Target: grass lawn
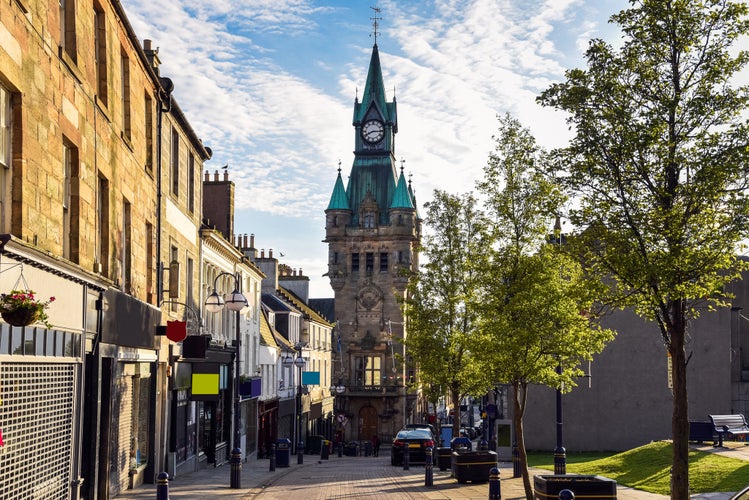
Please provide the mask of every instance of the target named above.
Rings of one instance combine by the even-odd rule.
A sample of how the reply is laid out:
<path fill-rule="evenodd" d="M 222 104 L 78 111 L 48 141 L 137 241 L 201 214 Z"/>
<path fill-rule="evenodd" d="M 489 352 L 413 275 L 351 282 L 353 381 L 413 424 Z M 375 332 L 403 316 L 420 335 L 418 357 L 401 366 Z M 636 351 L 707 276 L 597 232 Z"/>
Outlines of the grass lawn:
<path fill-rule="evenodd" d="M 654 442 L 635 449 L 619 453 L 567 453 L 566 472 L 571 473 L 604 476 L 614 480 L 619 484 L 654 493 L 666 495 L 670 494 L 670 470 L 672 458 L 671 442 Z M 749 462 L 702 451 L 690 451 L 689 458 L 691 492 L 694 494 L 712 492 L 731 492 L 740 490 L 749 483 Z M 553 470 L 553 453 L 528 452 L 529 466 Z"/>

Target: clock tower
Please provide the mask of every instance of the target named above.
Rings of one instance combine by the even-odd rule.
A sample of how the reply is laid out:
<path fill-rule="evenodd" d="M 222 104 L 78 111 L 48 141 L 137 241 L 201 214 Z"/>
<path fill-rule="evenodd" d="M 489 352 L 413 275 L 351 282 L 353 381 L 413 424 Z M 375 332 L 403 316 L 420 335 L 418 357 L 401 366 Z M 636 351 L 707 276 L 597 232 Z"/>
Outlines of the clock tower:
<path fill-rule="evenodd" d="M 405 178 L 403 168 L 396 168 L 395 137 L 398 131 L 396 99 L 386 100 L 377 42 L 373 47 L 363 96 L 355 99 L 353 116 L 354 140 L 354 159 L 345 189 L 340 168 L 326 213 L 326 242 L 329 248 L 328 277 L 334 292 L 336 330 L 333 386 L 343 386 L 346 390 L 336 397 L 336 410 L 340 416 L 337 422 L 346 422 L 339 429 L 347 440 L 369 440 L 375 433 L 384 441 L 390 440 L 403 425 L 413 419 L 415 395 L 406 385 L 414 372 L 405 355 L 402 339 L 408 334 L 398 300 L 404 296 L 409 276 L 418 269 L 417 249 L 421 239 L 421 225 L 412 188 Z"/>

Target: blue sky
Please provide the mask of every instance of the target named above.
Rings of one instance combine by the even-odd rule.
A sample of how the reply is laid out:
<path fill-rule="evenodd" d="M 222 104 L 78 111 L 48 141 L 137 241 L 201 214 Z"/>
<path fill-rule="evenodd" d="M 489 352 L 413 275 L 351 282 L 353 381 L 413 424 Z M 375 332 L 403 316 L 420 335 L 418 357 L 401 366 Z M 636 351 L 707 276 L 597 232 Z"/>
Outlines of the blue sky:
<path fill-rule="evenodd" d="M 570 136 L 563 115 L 535 104 L 535 97 L 552 83 L 563 79 L 565 69 L 585 66 L 582 56 L 590 38 L 604 38 L 615 44 L 620 36 L 617 27 L 607 24 L 610 15 L 628 6 L 625 0 L 354 0 L 346 1 L 284 0 L 170 0 L 121 0 L 139 40 L 151 39 L 162 61 L 161 74 L 175 81 L 174 96 L 196 132 L 214 153 L 205 168 L 212 173 L 228 163 L 230 177 L 236 184 L 236 233 L 255 234 L 257 248 L 285 254 L 281 261 L 309 276 L 311 297 L 333 297 L 326 277 L 327 247 L 324 243 L 324 216 L 340 163 L 345 182 L 353 160 L 354 131 L 351 123 L 355 96 L 362 93 L 373 42 L 372 5 L 380 9 L 377 40 L 388 99 L 397 96 L 399 117 L 396 152 L 412 182 L 420 205 L 429 200 L 435 188 L 455 193 L 472 191 L 494 146 L 492 136 L 497 130 L 497 115 L 511 113 L 533 132 L 540 144 L 549 148 L 563 145 Z"/>

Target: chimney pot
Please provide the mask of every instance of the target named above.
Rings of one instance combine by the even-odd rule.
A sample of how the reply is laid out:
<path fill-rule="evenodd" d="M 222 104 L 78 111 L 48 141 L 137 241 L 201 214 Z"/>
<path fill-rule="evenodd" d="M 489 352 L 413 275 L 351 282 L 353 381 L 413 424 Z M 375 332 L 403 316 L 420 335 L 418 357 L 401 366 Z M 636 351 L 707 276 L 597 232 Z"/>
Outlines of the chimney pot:
<path fill-rule="evenodd" d="M 272 260 L 273 256 L 273 249 L 269 249 L 269 258 L 271 258 Z"/>
<path fill-rule="evenodd" d="M 250 236 L 250 248 L 253 248 L 254 250 L 255 240 L 255 236 L 256 235 L 252 234 Z"/>
<path fill-rule="evenodd" d="M 210 182 L 210 174 L 208 170 L 206 170 L 204 176 L 204 182 Z"/>

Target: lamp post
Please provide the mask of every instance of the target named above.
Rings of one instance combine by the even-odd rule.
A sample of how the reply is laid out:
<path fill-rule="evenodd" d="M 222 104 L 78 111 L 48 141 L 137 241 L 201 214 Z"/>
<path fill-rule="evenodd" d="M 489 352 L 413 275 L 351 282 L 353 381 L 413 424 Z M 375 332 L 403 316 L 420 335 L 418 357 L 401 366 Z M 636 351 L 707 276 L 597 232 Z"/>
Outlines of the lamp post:
<path fill-rule="evenodd" d="M 303 460 L 303 445 L 301 439 L 301 406 L 302 376 L 302 369 L 306 364 L 306 360 L 302 356 L 302 343 L 298 343 L 294 346 L 297 350 L 297 355 L 295 358 L 291 356 L 285 356 L 282 361 L 283 365 L 287 367 L 297 366 L 298 370 L 298 382 L 295 400 L 295 415 L 296 421 L 294 425 L 293 433 L 296 434 L 294 442 L 296 443 L 296 450 L 298 454 L 298 463 L 301 464 Z"/>
<path fill-rule="evenodd" d="M 563 441 L 562 432 L 563 428 L 562 419 L 562 387 L 560 386 L 556 391 L 556 447 L 554 451 L 554 474 L 566 475 L 566 451 L 563 445 Z M 560 218 L 557 214 L 555 221 L 554 230 L 554 243 L 561 246 L 562 242 L 561 223 Z M 561 376 L 562 372 L 561 363 L 556 366 L 556 373 Z"/>
<path fill-rule="evenodd" d="M 235 348 L 234 398 L 233 402 L 234 420 L 234 428 L 232 458 L 232 471 L 231 488 L 241 488 L 239 474 L 235 472 L 235 459 L 237 469 L 241 467 L 240 422 L 240 353 L 241 349 L 240 318 L 240 311 L 248 305 L 247 299 L 240 291 L 241 285 L 239 273 L 234 275 L 227 272 L 222 272 L 216 276 L 213 286 L 213 292 L 206 300 L 205 305 L 206 311 L 214 313 L 220 311 L 225 307 L 230 311 L 234 311 L 236 315 Z M 217 282 L 223 276 L 231 276 L 234 280 L 234 291 L 224 300 L 217 292 Z"/>

